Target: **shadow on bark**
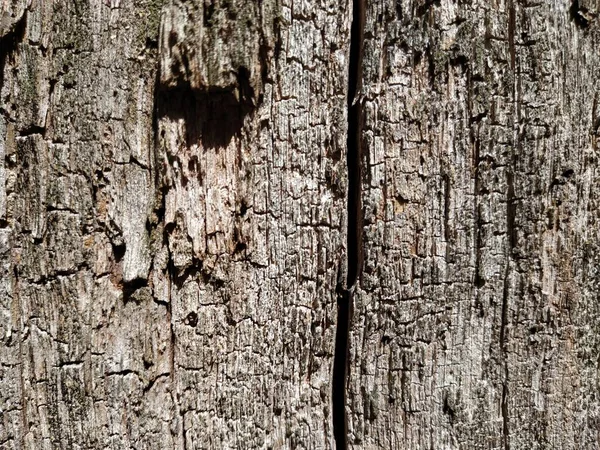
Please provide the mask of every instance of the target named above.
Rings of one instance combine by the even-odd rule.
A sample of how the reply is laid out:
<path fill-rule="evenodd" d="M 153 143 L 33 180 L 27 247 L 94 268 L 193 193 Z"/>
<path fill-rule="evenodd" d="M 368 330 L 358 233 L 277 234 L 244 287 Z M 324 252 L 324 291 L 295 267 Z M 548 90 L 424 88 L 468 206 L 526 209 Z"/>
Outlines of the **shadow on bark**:
<path fill-rule="evenodd" d="M 200 90 L 194 89 L 188 84 L 171 87 L 157 86 L 155 102 L 157 118 L 160 119 L 166 117 L 173 121 L 184 119 L 186 126 L 186 146 L 201 144 L 203 148 L 219 148 L 226 147 L 233 137 L 240 134 L 243 126 L 245 117 L 255 109 L 254 93 L 249 81 L 249 73 L 242 67 L 238 74 L 238 84 L 235 90 L 226 90 L 218 89 Z"/>

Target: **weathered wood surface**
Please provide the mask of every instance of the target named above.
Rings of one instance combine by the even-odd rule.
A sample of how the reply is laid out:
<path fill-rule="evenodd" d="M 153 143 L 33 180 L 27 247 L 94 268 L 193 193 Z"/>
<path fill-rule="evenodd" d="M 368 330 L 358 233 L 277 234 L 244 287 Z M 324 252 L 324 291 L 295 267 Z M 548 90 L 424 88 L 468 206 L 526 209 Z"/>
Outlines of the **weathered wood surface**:
<path fill-rule="evenodd" d="M 0 449 L 334 448 L 334 420 L 345 420 L 332 397 L 338 301 L 352 301 L 347 380 L 335 393 L 346 392 L 347 442 L 338 441 L 338 448 L 467 449 L 593 449 L 599 447 L 598 355 L 600 350 L 600 310 L 597 302 L 599 251 L 597 158 L 599 55 L 597 2 L 357 0 L 353 2 L 265 0 L 261 2 L 216 0 L 0 0 Z"/>
<path fill-rule="evenodd" d="M 335 338 L 336 287 L 345 265 L 345 95 L 350 18 L 337 3 L 239 2 L 77 1 L 3 3 L 2 42 L 2 141 L 0 181 L 2 354 L 0 442 L 4 448 L 178 448 L 331 448 L 330 377 Z"/>
<path fill-rule="evenodd" d="M 598 449 L 600 424 L 598 392 L 599 317 L 597 259 L 599 238 L 596 130 L 598 122 L 597 97 L 599 77 L 597 2 L 530 1 L 416 2 L 375 2 L 366 0 L 362 98 L 365 119 L 361 130 L 363 154 L 364 268 L 356 293 L 352 327 L 349 402 L 349 438 L 352 448 L 397 448 Z"/>
<path fill-rule="evenodd" d="M 215 2 L 208 6 L 175 1 L 166 11 L 161 30 L 160 78 L 157 109 L 158 127 L 157 158 L 164 201 L 161 227 L 170 255 L 159 262 L 170 275 L 170 285 L 163 287 L 172 307 L 176 401 L 188 448 L 331 448 L 330 380 L 336 327 L 336 286 L 345 262 L 343 248 L 345 241 L 345 83 L 349 16 L 333 1 L 289 3 L 263 2 Z"/>

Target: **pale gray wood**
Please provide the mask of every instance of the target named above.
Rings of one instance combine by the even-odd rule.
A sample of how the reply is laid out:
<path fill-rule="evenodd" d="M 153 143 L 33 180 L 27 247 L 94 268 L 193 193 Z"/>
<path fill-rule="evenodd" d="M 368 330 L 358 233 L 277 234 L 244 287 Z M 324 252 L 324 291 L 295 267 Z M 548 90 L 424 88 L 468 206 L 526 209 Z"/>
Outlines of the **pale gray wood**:
<path fill-rule="evenodd" d="M 362 98 L 364 106 L 363 144 L 364 270 L 356 293 L 351 342 L 351 364 L 348 408 L 351 448 L 448 449 L 598 449 L 598 306 L 596 257 L 598 248 L 596 127 L 599 72 L 597 2 L 455 1 L 400 1 L 366 2 Z"/>

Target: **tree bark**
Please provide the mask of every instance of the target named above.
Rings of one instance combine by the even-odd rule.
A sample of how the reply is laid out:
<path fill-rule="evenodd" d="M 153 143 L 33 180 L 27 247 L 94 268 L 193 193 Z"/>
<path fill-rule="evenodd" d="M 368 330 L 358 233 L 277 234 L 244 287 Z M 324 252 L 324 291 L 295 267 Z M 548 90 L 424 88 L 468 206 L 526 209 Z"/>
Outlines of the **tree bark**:
<path fill-rule="evenodd" d="M 242 1 L 234 0 L 0 0 L 0 449 L 304 448 L 309 449 L 599 449 L 600 405 L 598 394 L 600 309 L 597 299 L 600 241 L 597 166 L 600 5 L 593 1 L 455 0 Z"/>
<path fill-rule="evenodd" d="M 491 448 L 500 449 L 555 448 L 598 448 L 598 309 L 595 262 L 598 247 L 596 153 L 598 66 L 597 3 L 508 1 L 366 3 L 361 98 L 364 113 L 361 127 L 364 266 L 356 292 L 352 329 L 349 396 L 350 442 L 357 448 Z"/>

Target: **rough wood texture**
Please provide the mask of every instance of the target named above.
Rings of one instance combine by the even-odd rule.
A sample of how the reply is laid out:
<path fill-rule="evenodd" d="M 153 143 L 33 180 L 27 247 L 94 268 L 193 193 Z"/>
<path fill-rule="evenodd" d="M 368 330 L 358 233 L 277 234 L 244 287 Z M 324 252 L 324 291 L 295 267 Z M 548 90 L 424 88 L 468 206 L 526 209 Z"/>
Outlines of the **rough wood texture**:
<path fill-rule="evenodd" d="M 373 0 L 336 1 L 240 0 L 0 0 L 0 449 L 26 449 L 377 448 L 422 449 L 598 449 L 600 414 L 598 386 L 600 339 L 599 277 L 600 243 L 597 160 L 600 7 L 595 1 Z M 347 337 L 344 312 L 351 314 Z"/>
<path fill-rule="evenodd" d="M 0 441 L 2 448 L 54 449 L 93 448 L 331 448 L 331 373 L 336 327 L 336 286 L 343 281 L 346 214 L 345 145 L 345 97 L 350 16 L 337 2 L 251 2 L 75 1 L 2 2 L 1 54 L 0 273 L 1 322 Z"/>
<path fill-rule="evenodd" d="M 157 93 L 159 186 L 164 198 L 158 225 L 170 255 L 154 264 L 155 271 L 169 273 L 169 285 L 161 288 L 171 308 L 174 339 L 174 387 L 188 448 L 331 448 L 330 377 L 335 337 L 336 309 L 336 284 L 345 262 L 342 249 L 345 244 L 345 81 L 349 15 L 340 13 L 338 2 L 280 3 L 266 1 L 191 7 L 187 2 L 175 2 L 167 9 L 161 32 L 161 57 L 161 75 Z"/>
<path fill-rule="evenodd" d="M 353 448 L 399 448 L 590 449 L 599 447 L 598 372 L 599 334 L 596 257 L 598 251 L 597 152 L 598 28 L 596 2 L 469 1 L 366 1 L 362 93 L 364 116 L 361 131 L 363 157 L 364 267 L 356 295 L 352 329 L 348 411 L 350 443 Z"/>

